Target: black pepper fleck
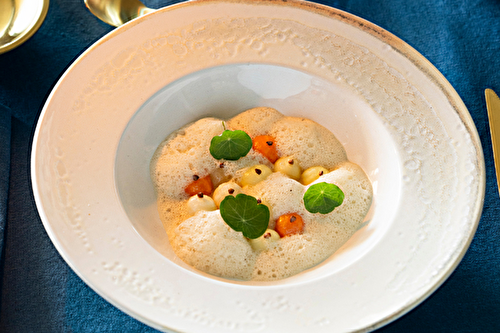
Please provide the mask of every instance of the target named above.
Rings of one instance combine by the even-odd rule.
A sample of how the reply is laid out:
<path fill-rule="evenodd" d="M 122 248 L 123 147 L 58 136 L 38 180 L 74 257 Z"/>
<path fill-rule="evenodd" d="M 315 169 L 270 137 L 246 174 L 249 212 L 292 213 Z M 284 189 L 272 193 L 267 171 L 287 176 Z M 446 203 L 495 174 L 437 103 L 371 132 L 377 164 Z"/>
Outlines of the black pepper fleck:
<path fill-rule="evenodd" d="M 255 171 L 259 176 L 262 172 L 263 171 L 259 169 L 255 169 Z"/>
<path fill-rule="evenodd" d="M 297 217 L 296 219 L 296 216 L 292 216 L 290 219 L 290 223 L 291 221 L 292 223 L 296 221 Z"/>
<path fill-rule="evenodd" d="M 199 198 L 203 198 L 204 195 L 203 192 L 199 192 L 197 195 Z"/>
<path fill-rule="evenodd" d="M 199 177 L 198 175 L 193 175 L 193 180 L 196 181 L 200 178 Z"/>

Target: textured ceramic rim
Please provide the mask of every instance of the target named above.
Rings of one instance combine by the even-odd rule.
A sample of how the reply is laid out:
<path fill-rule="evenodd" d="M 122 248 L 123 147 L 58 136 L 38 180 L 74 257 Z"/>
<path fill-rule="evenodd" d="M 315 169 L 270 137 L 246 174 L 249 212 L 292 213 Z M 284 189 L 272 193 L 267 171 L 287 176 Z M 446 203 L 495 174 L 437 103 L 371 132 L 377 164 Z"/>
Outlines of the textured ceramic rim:
<path fill-rule="evenodd" d="M 0 46 L 0 54 L 7 52 L 19 46 L 29 39 L 41 26 L 47 14 L 49 6 L 49 0 L 43 0 L 43 6 L 36 21 L 32 27 L 16 37 L 15 39 L 8 43 Z"/>
<path fill-rule="evenodd" d="M 481 146 L 478 134 L 471 117 L 462 101 L 453 88 L 440 72 L 426 59 L 406 43 L 383 29 L 369 22 L 352 15 L 333 8 L 313 3 L 264 0 L 251 1 L 256 4 L 281 4 L 285 6 L 291 6 L 312 12 L 344 22 L 361 30 L 373 36 L 387 44 L 412 62 L 421 71 L 440 88 L 441 92 L 446 96 L 471 137 L 477 153 L 476 159 L 479 174 L 478 195 L 473 206 L 475 219 L 473 229 L 465 243 L 462 251 L 437 283 L 419 298 L 408 304 L 403 308 L 380 320 L 371 326 L 359 330 L 360 332 L 369 331 L 380 327 L 398 318 L 412 309 L 433 293 L 451 274 L 462 259 L 472 240 L 480 218 L 484 199 L 485 185 L 485 169 Z M 132 28 L 142 20 L 139 18 L 108 34 L 82 54 L 68 70 L 68 71 L 93 49 L 121 32 Z M 194 6 L 198 3 L 215 3 L 228 1 L 210 0 L 200 0 L 195 2 L 183 3 L 162 9 L 161 11 L 169 11 L 184 6 Z M 137 314 L 131 313 L 115 302 L 109 301 L 114 305 L 146 323 L 158 328 L 157 324 L 153 323 Z M 39 207 L 40 200 L 35 181 L 33 183 L 36 201 Z M 47 216 L 41 213 L 45 225 Z M 33 150 L 32 163 L 35 159 L 35 150 Z M 68 264 L 77 272 L 74 266 L 67 260 Z M 36 180 L 34 169 L 31 176 Z M 54 243 L 57 249 L 61 250 L 57 243 Z M 246 1 L 232 1 L 234 2 L 249 3 Z M 36 136 L 32 146 L 36 145 Z M 64 258 L 64 251 L 59 251 Z M 85 277 L 79 276 L 86 282 Z M 52 98 L 52 93 L 47 102 Z"/>
<path fill-rule="evenodd" d="M 431 79 L 437 85 L 456 111 L 472 138 L 478 152 L 477 159 L 480 163 L 479 167 L 481 180 L 479 191 L 480 195 L 475 206 L 477 208 L 476 219 L 473 232 L 470 234 L 465 246 L 456 261 L 437 283 L 419 298 L 404 308 L 381 320 L 370 327 L 357 331 L 362 332 L 374 330 L 382 327 L 396 320 L 413 309 L 425 300 L 431 295 L 446 281 L 456 268 L 463 258 L 471 243 L 480 220 L 483 206 L 486 184 L 486 173 L 484 163 L 484 157 L 479 135 L 472 119 L 465 105 L 453 87 L 443 75 L 434 65 L 410 45 L 386 30 L 368 21 L 351 14 L 318 4 L 307 2 L 307 8 L 323 15 L 327 15 L 355 26 L 364 31 L 378 38 L 388 44 L 403 55 L 408 59 Z"/>

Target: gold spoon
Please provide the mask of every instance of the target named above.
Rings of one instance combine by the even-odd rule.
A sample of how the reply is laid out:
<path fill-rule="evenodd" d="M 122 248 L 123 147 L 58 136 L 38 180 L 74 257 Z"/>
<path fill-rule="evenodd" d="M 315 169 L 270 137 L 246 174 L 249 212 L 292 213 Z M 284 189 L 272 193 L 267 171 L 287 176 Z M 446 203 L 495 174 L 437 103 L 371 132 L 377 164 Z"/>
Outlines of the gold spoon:
<path fill-rule="evenodd" d="M 8 51 L 20 45 L 33 35 L 41 25 L 47 13 L 49 5 L 49 0 L 0 0 L 0 54 Z"/>
<path fill-rule="evenodd" d="M 153 12 L 155 10 L 145 6 L 141 1 L 137 0 L 84 0 L 87 7 L 97 18 L 110 25 L 117 27 L 124 24 L 129 21 L 143 15 Z"/>

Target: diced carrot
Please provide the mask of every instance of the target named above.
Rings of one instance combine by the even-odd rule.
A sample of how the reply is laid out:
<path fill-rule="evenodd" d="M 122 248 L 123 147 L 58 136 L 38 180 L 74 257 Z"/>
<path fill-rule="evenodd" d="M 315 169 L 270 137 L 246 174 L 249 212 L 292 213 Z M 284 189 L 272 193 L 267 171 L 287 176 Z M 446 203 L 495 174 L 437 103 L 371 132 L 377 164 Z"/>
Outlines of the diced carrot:
<path fill-rule="evenodd" d="M 273 137 L 268 135 L 261 135 L 263 136 L 258 136 L 253 139 L 253 149 L 259 152 L 265 157 L 273 164 L 279 157 L 276 149 L 276 145 L 275 141 Z"/>
<path fill-rule="evenodd" d="M 276 223 L 275 230 L 281 237 L 302 233 L 304 227 L 304 223 L 302 218 L 299 214 L 293 213 L 289 213 L 283 215 L 279 217 Z"/>
<path fill-rule="evenodd" d="M 204 176 L 206 177 L 200 178 L 197 175 L 193 176 L 194 181 L 188 185 L 185 189 L 185 192 L 190 196 L 192 196 L 196 194 L 202 193 L 209 196 L 211 195 L 213 190 L 213 186 L 212 181 L 210 175 Z"/>

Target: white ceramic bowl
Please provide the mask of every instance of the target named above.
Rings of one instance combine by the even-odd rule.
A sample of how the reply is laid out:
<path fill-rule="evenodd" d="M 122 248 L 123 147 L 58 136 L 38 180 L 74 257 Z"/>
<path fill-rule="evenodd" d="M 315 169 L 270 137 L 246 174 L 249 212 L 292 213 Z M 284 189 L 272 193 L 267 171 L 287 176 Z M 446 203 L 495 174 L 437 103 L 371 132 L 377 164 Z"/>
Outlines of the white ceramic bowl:
<path fill-rule="evenodd" d="M 455 91 L 438 71 L 411 47 L 378 26 L 332 8 L 306 2 L 242 1 L 199 1 L 175 5 L 137 19 L 105 36 L 77 59 L 57 84 L 46 103 L 35 134 L 32 157 L 32 177 L 36 202 L 44 225 L 57 250 L 80 277 L 105 299 L 135 318 L 159 329 L 184 332 L 326 332 L 369 331 L 397 318 L 426 298 L 448 277 L 463 256 L 474 234 L 481 213 L 485 181 L 484 164 L 479 139 L 469 114 Z M 374 201 L 366 223 L 342 249 L 318 266 L 290 278 L 273 282 L 232 281 L 204 274 L 180 261 L 174 254 L 159 219 L 148 167 L 154 150 L 169 133 L 186 124 L 206 116 L 229 117 L 254 106 L 272 106 L 287 115 L 305 116 L 329 128 L 342 141 L 350 160 L 362 166 L 374 185 Z"/>

